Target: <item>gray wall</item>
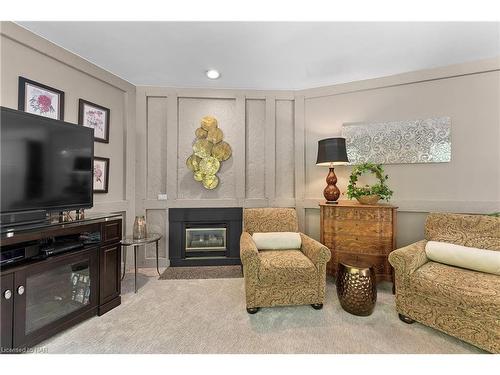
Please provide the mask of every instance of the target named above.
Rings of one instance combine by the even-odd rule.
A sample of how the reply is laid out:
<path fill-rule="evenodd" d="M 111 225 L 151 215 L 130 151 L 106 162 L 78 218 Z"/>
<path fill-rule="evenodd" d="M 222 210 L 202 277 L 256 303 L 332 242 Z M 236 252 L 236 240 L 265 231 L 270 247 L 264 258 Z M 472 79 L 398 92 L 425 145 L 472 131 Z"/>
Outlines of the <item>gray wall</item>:
<path fill-rule="evenodd" d="M 305 198 L 307 231 L 317 237 L 319 232 L 319 213 L 315 206 L 324 185 L 325 169 L 314 165 L 318 140 L 326 137 L 340 135 L 342 123 L 416 119 L 450 115 L 452 123 L 452 159 L 450 163 L 386 165 L 385 169 L 390 177 L 389 183 L 394 192 L 391 202 L 399 206 L 397 241 L 399 247 L 422 238 L 425 213 L 431 211 L 468 212 L 491 212 L 500 210 L 500 125 L 499 110 L 500 73 L 498 69 L 498 60 L 466 64 L 327 88 L 309 90 L 305 91 Z M 345 192 L 351 167 L 338 167 L 336 171 L 341 191 Z"/>
<path fill-rule="evenodd" d="M 137 213 L 146 215 L 149 228 L 165 235 L 159 246 L 163 264 L 168 264 L 168 207 L 207 207 L 236 206 L 255 207 L 276 206 L 295 206 L 294 161 L 294 97 L 292 92 L 267 92 L 236 90 L 215 90 L 173 89 L 153 87 L 137 87 L 137 158 L 136 191 Z M 216 117 L 226 140 L 233 148 L 233 156 L 222 164 L 219 174 L 220 184 L 215 190 L 209 191 L 192 179 L 192 172 L 187 169 L 185 161 L 191 155 L 195 129 L 200 126 L 200 119 L 208 114 Z M 141 260 L 146 265 L 154 265 L 154 252 L 148 249 Z M 158 194 L 167 194 L 167 200 L 158 200 Z"/>
<path fill-rule="evenodd" d="M 397 243 L 401 246 L 421 238 L 426 213 L 430 211 L 485 212 L 500 210 L 500 93 L 500 59 L 492 59 L 364 81 L 300 91 L 277 91 L 178 89 L 157 87 L 137 87 L 10 22 L 1 22 L 1 105 L 17 109 L 18 76 L 23 76 L 65 91 L 65 120 L 77 123 L 79 97 L 111 108 L 111 141 L 109 145 L 96 143 L 96 155 L 111 158 L 110 193 L 95 195 L 95 211 L 120 211 L 126 213 L 127 231 L 131 230 L 134 214 L 147 214 L 149 229 L 165 234 L 161 247 L 162 264 L 168 264 L 168 208 L 172 207 L 271 206 L 296 206 L 302 230 L 319 239 L 319 209 L 327 169 L 315 166 L 316 144 L 320 138 L 340 135 L 341 123 L 414 119 L 436 116 L 450 116 L 452 120 L 452 162 L 447 164 L 386 165 L 395 194 L 391 203 L 399 206 Z M 233 157 L 222 164 L 220 186 L 214 191 L 208 191 L 192 179 L 185 165 L 200 117 L 214 114 L 233 149 Z M 340 167 L 336 169 L 341 190 L 345 189 L 350 167 Z M 144 265 L 153 265 L 154 249 L 149 247 L 141 257 Z M 167 193 L 167 200 L 158 200 L 159 193 Z"/>
<path fill-rule="evenodd" d="M 78 102 L 80 98 L 99 104 L 110 109 L 110 144 L 95 143 L 95 156 L 110 157 L 109 194 L 94 194 L 94 207 L 92 211 L 99 212 L 121 212 L 125 214 L 127 224 L 126 229 L 130 231 L 134 216 L 135 165 L 133 164 L 135 144 L 133 136 L 135 129 L 135 87 L 129 83 L 44 39 L 10 22 L 1 22 L 1 91 L 0 104 L 6 107 L 18 109 L 18 77 L 22 76 L 61 90 L 65 92 L 64 121 L 78 124 Z"/>
<path fill-rule="evenodd" d="M 317 141 L 322 138 L 340 135 L 342 123 L 418 119 L 439 116 L 450 116 L 452 120 L 452 162 L 439 164 L 387 165 L 386 170 L 390 176 L 390 186 L 395 192 L 392 203 L 398 206 L 397 243 L 402 246 L 422 238 L 426 214 L 431 211 L 470 212 L 488 212 L 500 209 L 500 123 L 498 106 L 500 82 L 499 61 L 495 59 L 334 86 L 293 92 L 233 90 L 174 89 L 154 87 L 137 87 L 138 165 L 136 199 L 138 212 L 147 214 L 148 224 L 166 235 L 161 247 L 164 264 L 168 263 L 168 207 L 267 206 L 295 206 L 298 210 L 301 229 L 315 238 L 319 238 L 319 208 L 327 169 L 315 165 Z M 207 115 L 214 115 L 233 149 L 233 157 L 222 165 L 219 186 L 215 191 L 208 191 L 194 181 L 185 165 L 200 118 Z M 336 171 L 341 191 L 345 192 L 351 167 L 337 167 Z M 158 193 L 167 193 L 168 198 L 165 202 L 157 199 Z M 152 251 L 142 260 L 152 265 Z"/>

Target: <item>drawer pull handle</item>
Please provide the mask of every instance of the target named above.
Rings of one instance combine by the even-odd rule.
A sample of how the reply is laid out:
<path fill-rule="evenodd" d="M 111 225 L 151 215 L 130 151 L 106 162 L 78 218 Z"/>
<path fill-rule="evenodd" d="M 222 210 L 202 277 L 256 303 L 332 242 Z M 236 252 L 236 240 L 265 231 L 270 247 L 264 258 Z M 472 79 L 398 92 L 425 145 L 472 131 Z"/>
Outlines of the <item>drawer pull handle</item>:
<path fill-rule="evenodd" d="M 17 288 L 17 292 L 19 295 L 23 295 L 25 291 L 25 287 L 22 285 Z"/>
<path fill-rule="evenodd" d="M 7 301 L 8 300 L 12 297 L 12 291 L 9 289 L 7 289 L 4 293 L 4 297 Z"/>

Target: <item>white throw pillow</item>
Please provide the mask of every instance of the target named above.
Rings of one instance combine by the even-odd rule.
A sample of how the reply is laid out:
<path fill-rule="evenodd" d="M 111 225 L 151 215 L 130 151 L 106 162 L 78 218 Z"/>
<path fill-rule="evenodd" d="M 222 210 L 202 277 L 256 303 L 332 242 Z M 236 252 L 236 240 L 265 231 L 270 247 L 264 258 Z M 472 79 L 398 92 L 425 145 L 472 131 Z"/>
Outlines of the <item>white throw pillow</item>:
<path fill-rule="evenodd" d="M 428 258 L 434 261 L 477 271 L 498 275 L 500 275 L 500 251 L 496 251 L 462 246 L 444 242 L 428 241 L 425 247 L 426 254 Z"/>
<path fill-rule="evenodd" d="M 299 233 L 293 232 L 269 232 L 265 233 L 254 233 L 252 236 L 258 250 L 270 250 L 293 249 L 301 249 L 301 238 Z"/>

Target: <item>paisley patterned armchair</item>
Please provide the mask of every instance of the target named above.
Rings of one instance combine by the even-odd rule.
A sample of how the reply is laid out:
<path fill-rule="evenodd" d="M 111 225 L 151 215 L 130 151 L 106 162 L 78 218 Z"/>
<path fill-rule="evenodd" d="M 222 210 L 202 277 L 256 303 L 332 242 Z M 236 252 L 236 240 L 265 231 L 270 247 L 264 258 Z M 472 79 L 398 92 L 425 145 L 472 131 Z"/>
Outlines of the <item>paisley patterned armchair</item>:
<path fill-rule="evenodd" d="M 258 250 L 251 236 L 254 232 L 298 232 L 298 223 L 296 211 L 292 208 L 254 208 L 256 209 L 244 209 L 243 220 L 244 229 L 240 241 L 240 253 L 245 281 L 246 301 L 247 313 L 256 313 L 260 307 L 268 307 L 282 305 L 295 305 L 310 304 L 316 309 L 321 309 L 324 303 L 326 275 L 326 264 L 330 258 L 331 254 L 329 249 L 320 243 L 301 233 L 302 246 L 301 250 Z"/>
<path fill-rule="evenodd" d="M 467 215 L 435 213 L 428 216 L 425 227 L 425 239 L 394 251 L 390 254 L 389 259 L 395 270 L 396 288 L 396 308 L 402 320 L 407 323 L 419 322 L 437 329 L 491 352 L 500 353 L 500 276 L 464 269 L 430 261 L 426 256 L 425 243 L 430 240 L 451 243 L 471 247 L 500 251 L 500 218 L 482 215 Z"/>

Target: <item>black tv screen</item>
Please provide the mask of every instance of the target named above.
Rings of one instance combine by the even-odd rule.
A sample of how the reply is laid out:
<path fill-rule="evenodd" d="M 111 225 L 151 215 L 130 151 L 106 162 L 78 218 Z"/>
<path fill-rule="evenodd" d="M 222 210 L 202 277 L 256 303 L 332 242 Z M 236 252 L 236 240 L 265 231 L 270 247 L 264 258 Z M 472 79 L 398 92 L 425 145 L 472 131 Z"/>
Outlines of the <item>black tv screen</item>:
<path fill-rule="evenodd" d="M 24 211 L 44 210 L 51 211 L 93 207 L 93 130 L 86 127 L 6 108 L 0 106 L 1 116 L 1 213 L 6 214 Z"/>

